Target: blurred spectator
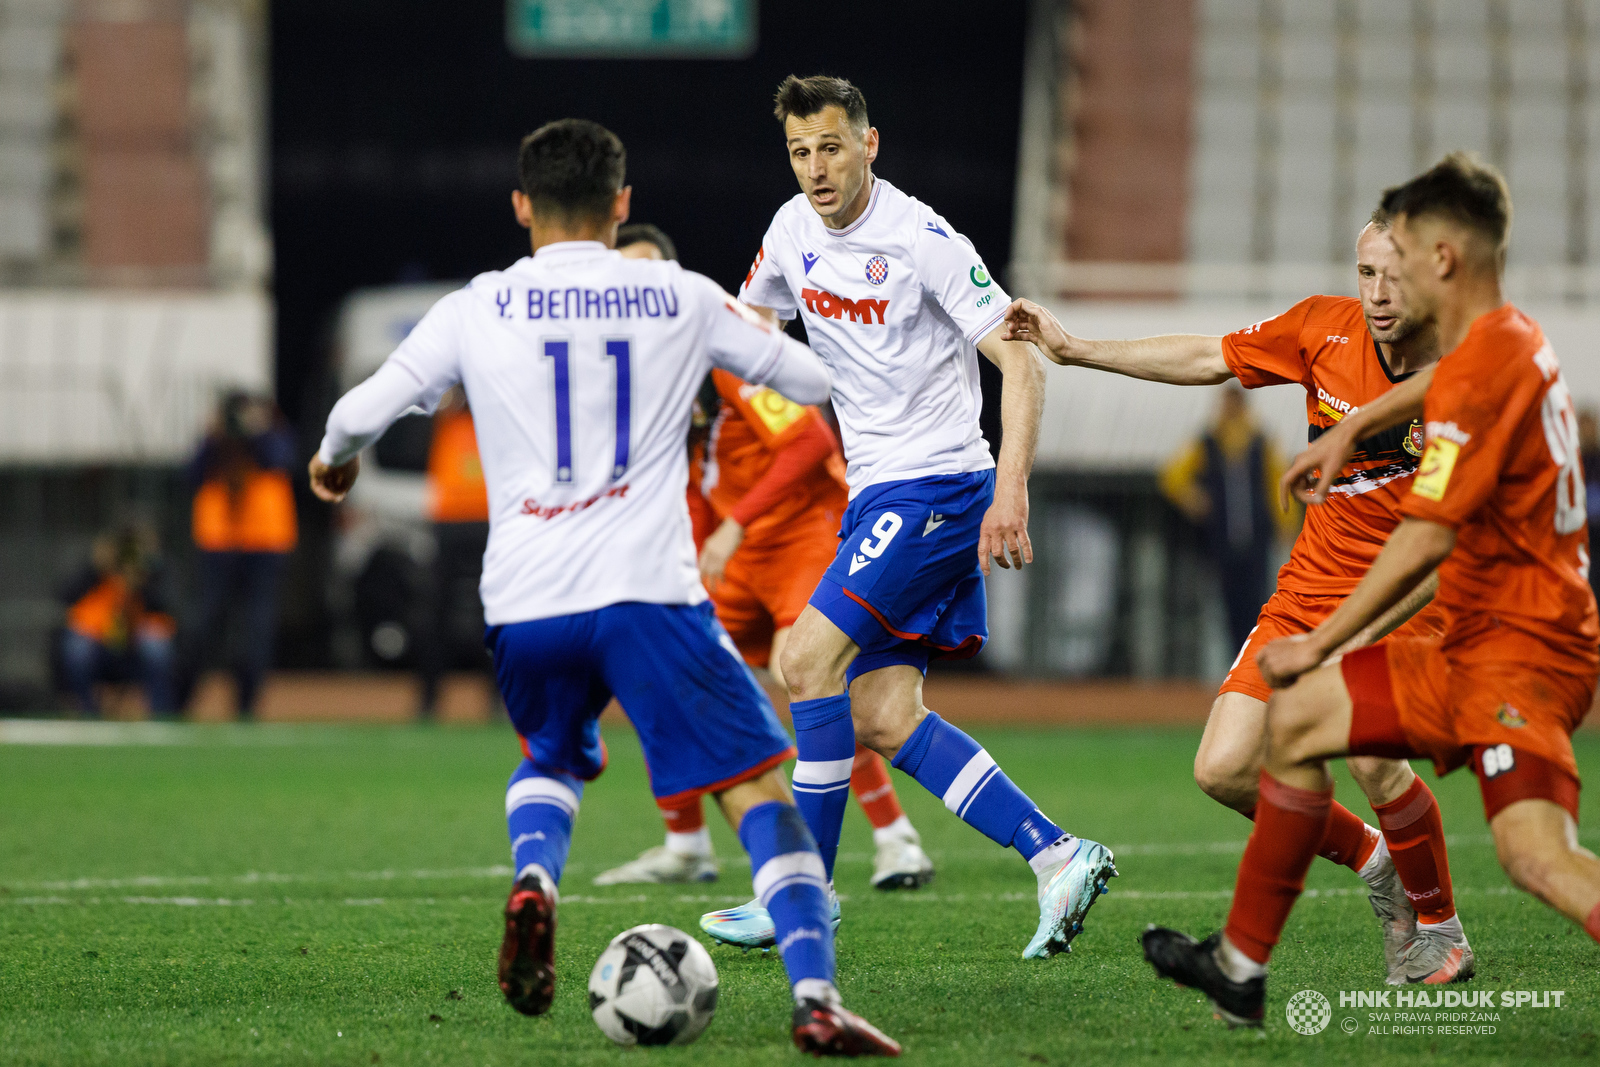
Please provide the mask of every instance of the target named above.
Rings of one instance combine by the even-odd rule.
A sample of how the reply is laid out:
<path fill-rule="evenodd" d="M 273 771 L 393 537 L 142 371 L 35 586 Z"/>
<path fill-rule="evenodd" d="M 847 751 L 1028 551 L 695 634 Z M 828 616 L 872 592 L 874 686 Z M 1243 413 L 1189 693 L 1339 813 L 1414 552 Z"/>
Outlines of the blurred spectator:
<path fill-rule="evenodd" d="M 1600 576 L 1595 565 L 1596 551 L 1600 544 L 1600 417 L 1592 406 L 1586 406 L 1578 412 L 1581 462 L 1586 484 L 1587 517 L 1588 521 L 1590 563 L 1589 578 L 1591 586 L 1600 596 Z"/>
<path fill-rule="evenodd" d="M 226 395 L 188 471 L 195 490 L 191 534 L 200 553 L 198 609 L 186 652 L 186 667 L 182 697 L 186 699 L 205 656 L 219 639 L 225 644 L 230 606 L 237 612 L 242 646 L 233 659 L 240 717 L 252 716 L 264 673 L 271 664 L 276 628 L 280 582 L 288 556 L 297 543 L 297 526 L 290 472 L 296 461 L 294 441 L 280 412 L 271 400 L 237 392 Z"/>
<path fill-rule="evenodd" d="M 487 493 L 471 416 L 463 389 L 458 385 L 444 395 L 435 413 L 427 467 L 428 508 L 436 546 L 423 635 L 416 652 L 423 683 L 423 716 L 430 717 L 436 712 L 439 684 L 444 672 L 467 658 L 487 671 L 490 664 L 482 645 L 484 619 L 478 587 L 489 530 Z"/>
<path fill-rule="evenodd" d="M 1293 537 L 1296 515 L 1279 507 L 1277 484 L 1284 466 L 1271 440 L 1259 429 L 1252 416 L 1245 391 L 1233 382 L 1223 389 L 1215 424 L 1164 469 L 1160 481 L 1162 492 L 1180 511 L 1205 532 L 1207 546 L 1217 568 L 1224 598 L 1232 647 L 1243 647 L 1270 592 L 1268 578 L 1278 533 Z"/>
<path fill-rule="evenodd" d="M 95 538 L 89 563 L 61 592 L 67 607 L 66 625 L 60 639 L 60 657 L 64 677 L 82 711 L 95 717 L 101 713 L 94 689 L 97 682 L 141 681 L 151 713 L 165 718 L 175 713 L 172 678 L 175 624 L 170 612 L 156 531 L 144 523 L 131 523 Z"/>

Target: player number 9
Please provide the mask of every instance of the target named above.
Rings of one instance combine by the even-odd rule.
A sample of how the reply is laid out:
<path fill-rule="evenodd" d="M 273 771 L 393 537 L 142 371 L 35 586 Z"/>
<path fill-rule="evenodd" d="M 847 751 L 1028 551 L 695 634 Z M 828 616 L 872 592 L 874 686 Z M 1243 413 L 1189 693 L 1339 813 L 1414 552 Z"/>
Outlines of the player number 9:
<path fill-rule="evenodd" d="M 884 512 L 871 528 L 871 534 L 877 539 L 875 544 L 872 538 L 864 538 L 859 548 L 863 554 L 874 559 L 880 557 L 903 524 L 901 517 L 892 512 Z"/>

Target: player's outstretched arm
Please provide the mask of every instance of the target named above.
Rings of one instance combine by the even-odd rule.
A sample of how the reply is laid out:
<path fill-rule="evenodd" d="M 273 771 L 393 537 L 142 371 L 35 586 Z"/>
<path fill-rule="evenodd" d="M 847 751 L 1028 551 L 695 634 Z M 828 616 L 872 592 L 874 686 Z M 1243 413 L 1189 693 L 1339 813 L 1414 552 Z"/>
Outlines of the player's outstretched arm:
<path fill-rule="evenodd" d="M 1003 569 L 1018 568 L 1034 560 L 1027 529 L 1028 511 L 1027 481 L 1036 456 L 1045 389 L 1043 364 L 1032 345 L 1003 338 L 1003 323 L 978 342 L 978 349 L 1001 369 L 1003 376 L 1001 403 L 1002 443 L 996 467 L 994 500 L 981 525 L 978 550 L 982 572 L 988 576 L 993 557 Z"/>
<path fill-rule="evenodd" d="M 712 316 L 708 338 L 708 348 L 712 363 L 752 384 L 768 386 L 797 404 L 817 404 L 827 399 L 831 391 L 831 380 L 821 360 L 805 345 L 786 336 L 751 307 L 740 303 L 720 289 L 715 289 L 725 310 L 731 314 L 718 313 Z"/>
<path fill-rule="evenodd" d="M 389 360 L 375 374 L 343 396 L 330 413 L 323 440 L 308 469 L 314 494 L 328 502 L 340 502 L 353 485 L 359 472 L 359 452 L 378 439 L 397 418 L 425 400 L 424 389 L 413 374 Z"/>
<path fill-rule="evenodd" d="M 1271 641 L 1257 656 L 1257 664 L 1266 682 L 1275 688 L 1291 686 L 1299 676 L 1319 666 L 1329 656 L 1396 605 L 1421 584 L 1453 550 L 1457 534 L 1452 527 L 1422 519 L 1406 518 L 1398 525 L 1360 583 L 1329 617 L 1310 633 Z"/>
<path fill-rule="evenodd" d="M 1334 479 L 1354 453 L 1360 441 L 1382 431 L 1422 416 L 1424 399 L 1437 364 L 1424 369 L 1372 402 L 1351 412 L 1342 420 L 1323 434 L 1289 464 L 1280 483 L 1280 493 L 1285 500 L 1291 495 L 1307 504 L 1325 504 Z"/>
<path fill-rule="evenodd" d="M 1336 649 L 1334 655 L 1338 656 L 1378 642 L 1403 625 L 1430 603 L 1436 596 L 1439 584 L 1438 572 L 1435 571 L 1422 581 L 1416 588 L 1397 604 Z"/>
<path fill-rule="evenodd" d="M 1221 336 L 1173 334 L 1130 340 L 1088 340 L 1069 335 L 1049 310 L 1031 300 L 1017 299 L 1009 306 L 1002 328 L 1002 339 L 1034 342 L 1054 363 L 1103 370 L 1145 380 L 1182 385 L 1210 385 L 1226 381 L 1235 376 L 1224 359 Z"/>

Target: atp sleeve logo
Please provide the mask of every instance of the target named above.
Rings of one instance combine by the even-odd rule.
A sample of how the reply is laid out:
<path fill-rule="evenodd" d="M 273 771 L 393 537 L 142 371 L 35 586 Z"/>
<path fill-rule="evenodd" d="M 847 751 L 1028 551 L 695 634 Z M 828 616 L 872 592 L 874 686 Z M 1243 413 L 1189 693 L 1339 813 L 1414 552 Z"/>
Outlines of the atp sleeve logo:
<path fill-rule="evenodd" d="M 751 285 L 756 275 L 764 260 L 764 245 L 758 249 L 757 254 L 747 274 L 744 285 L 747 288 Z"/>

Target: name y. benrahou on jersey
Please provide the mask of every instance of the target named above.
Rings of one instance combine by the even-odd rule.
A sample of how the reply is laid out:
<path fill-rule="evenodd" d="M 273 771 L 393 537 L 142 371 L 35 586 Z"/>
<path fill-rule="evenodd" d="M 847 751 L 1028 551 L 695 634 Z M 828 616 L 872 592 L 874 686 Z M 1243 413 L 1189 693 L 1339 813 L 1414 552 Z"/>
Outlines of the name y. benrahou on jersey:
<path fill-rule="evenodd" d="M 671 285 L 663 287 L 610 287 L 601 290 L 575 287 L 526 289 L 524 299 L 517 300 L 517 291 L 509 288 L 495 291 L 495 300 L 502 318 L 525 318 L 529 320 L 597 319 L 674 318 L 679 314 L 679 299 L 675 288 Z"/>

